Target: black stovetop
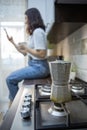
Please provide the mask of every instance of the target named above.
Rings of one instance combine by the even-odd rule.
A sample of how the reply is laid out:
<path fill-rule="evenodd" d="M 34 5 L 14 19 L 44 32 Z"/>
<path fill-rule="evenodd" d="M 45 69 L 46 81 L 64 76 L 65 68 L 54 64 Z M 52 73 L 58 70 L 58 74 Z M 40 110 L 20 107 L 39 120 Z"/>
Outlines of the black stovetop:
<path fill-rule="evenodd" d="M 60 117 L 52 115 L 48 112 L 49 108 L 51 108 L 52 107 L 54 103 L 50 100 L 50 96 L 48 95 L 40 95 L 39 91 L 40 87 L 41 86 L 36 85 L 35 90 L 36 90 L 35 93 L 35 112 L 36 130 L 42 130 L 49 129 L 47 130 L 56 129 L 66 129 L 66 130 L 68 129 L 87 128 L 87 83 L 84 82 L 80 80 L 76 80 L 76 81 L 69 83 L 73 85 L 79 84 L 81 85 L 85 88 L 85 92 L 82 94 L 74 94 L 72 91 L 72 99 L 71 101 L 64 104 L 63 103 L 66 113 L 67 113 L 66 116 Z"/>
<path fill-rule="evenodd" d="M 51 115 L 52 114 L 47 111 L 52 107 L 53 103 L 54 102 L 48 101 L 42 101 L 38 102 L 38 104 L 35 111 L 36 115 L 36 119 L 35 117 L 36 123 L 36 130 L 54 129 L 70 129 L 74 128 L 72 129 L 83 128 L 87 128 L 87 107 L 84 103 L 79 100 L 75 101 L 72 101 L 68 103 L 65 104 L 65 106 L 67 110 L 66 112 L 67 112 L 66 116 L 61 116 L 63 117 Z"/>

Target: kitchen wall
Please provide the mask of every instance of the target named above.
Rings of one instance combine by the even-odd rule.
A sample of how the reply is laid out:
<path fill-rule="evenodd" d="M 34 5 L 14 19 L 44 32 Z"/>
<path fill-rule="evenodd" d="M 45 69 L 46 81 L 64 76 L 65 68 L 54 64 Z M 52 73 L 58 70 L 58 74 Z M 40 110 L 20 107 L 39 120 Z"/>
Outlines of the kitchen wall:
<path fill-rule="evenodd" d="M 72 62 L 76 65 L 77 69 L 77 77 L 78 77 L 83 80 L 87 82 L 87 24 L 85 25 L 79 29 L 74 32 L 74 33 L 70 35 L 60 42 L 58 43 L 56 49 L 57 47 L 56 51 L 57 55 L 63 54 L 64 55 L 64 59 L 67 60 L 71 61 Z"/>
<path fill-rule="evenodd" d="M 70 59 L 72 56 L 73 55 L 80 55 L 87 54 L 87 24 L 85 25 L 84 26 L 77 30 L 72 34 L 67 37 L 59 43 L 57 45 L 57 54 L 59 54 L 60 50 L 61 49 L 64 56 L 66 60 Z"/>

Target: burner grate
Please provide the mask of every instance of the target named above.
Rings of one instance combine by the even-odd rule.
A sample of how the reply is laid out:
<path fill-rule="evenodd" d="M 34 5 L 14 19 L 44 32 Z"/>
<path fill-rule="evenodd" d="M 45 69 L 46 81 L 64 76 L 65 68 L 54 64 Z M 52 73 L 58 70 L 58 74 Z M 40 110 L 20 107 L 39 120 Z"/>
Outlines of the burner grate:
<path fill-rule="evenodd" d="M 78 98 L 74 96 L 73 92 L 79 95 L 83 98 L 87 98 L 87 83 L 81 80 L 77 79 L 75 80 L 71 80 L 70 84 L 70 88 L 72 92 L 72 97 L 74 98 Z"/>
<path fill-rule="evenodd" d="M 49 102 L 45 101 L 46 102 L 42 101 L 39 101 L 39 106 L 35 109 L 36 113 L 36 130 L 40 130 L 51 129 L 51 128 L 55 129 L 55 127 L 58 128 L 63 128 L 61 127 L 66 128 L 68 128 L 70 124 L 70 113 L 66 110 L 68 109 L 65 109 L 66 113 L 66 115 L 64 116 L 57 116 L 51 115 L 48 111 L 52 104 L 53 106 L 54 104 L 55 103 L 48 101 Z M 65 108 L 65 105 L 64 106 Z"/>

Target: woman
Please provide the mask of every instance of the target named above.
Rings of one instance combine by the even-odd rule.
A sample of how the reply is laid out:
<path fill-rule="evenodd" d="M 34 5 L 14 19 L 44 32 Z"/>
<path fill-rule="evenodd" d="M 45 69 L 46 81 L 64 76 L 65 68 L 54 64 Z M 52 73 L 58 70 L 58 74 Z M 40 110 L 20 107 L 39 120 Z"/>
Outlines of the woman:
<path fill-rule="evenodd" d="M 7 36 L 8 40 L 13 44 L 18 51 L 24 55 L 27 55 L 27 53 L 29 57 L 28 66 L 16 71 L 12 73 L 7 77 L 6 81 L 9 91 L 9 98 L 11 102 L 12 102 L 15 96 L 18 91 L 18 83 L 23 80 L 25 79 L 29 79 L 44 78 L 48 76 L 49 74 L 49 67 L 48 63 L 46 59 L 47 49 L 47 41 L 45 33 L 45 26 L 42 19 L 40 12 L 35 8 L 31 8 L 31 9 L 26 10 L 25 15 L 26 32 L 27 32 L 29 36 L 29 42 L 28 46 L 22 44 L 18 44 L 18 45 L 14 43 L 13 37 L 9 37 L 7 33 Z"/>

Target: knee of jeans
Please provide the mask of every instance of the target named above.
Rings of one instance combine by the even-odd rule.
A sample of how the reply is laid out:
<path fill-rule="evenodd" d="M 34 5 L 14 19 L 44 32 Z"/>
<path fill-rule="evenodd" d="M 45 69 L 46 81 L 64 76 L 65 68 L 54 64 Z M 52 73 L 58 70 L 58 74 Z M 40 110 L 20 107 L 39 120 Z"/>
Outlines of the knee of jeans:
<path fill-rule="evenodd" d="M 6 83 L 9 84 L 10 82 L 11 81 L 9 75 L 6 79 Z"/>

